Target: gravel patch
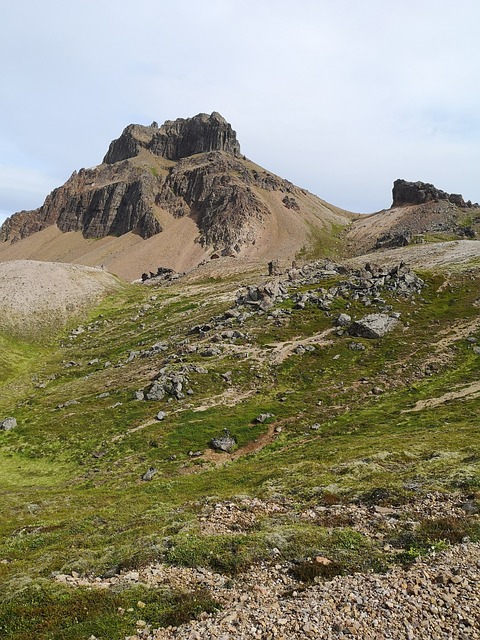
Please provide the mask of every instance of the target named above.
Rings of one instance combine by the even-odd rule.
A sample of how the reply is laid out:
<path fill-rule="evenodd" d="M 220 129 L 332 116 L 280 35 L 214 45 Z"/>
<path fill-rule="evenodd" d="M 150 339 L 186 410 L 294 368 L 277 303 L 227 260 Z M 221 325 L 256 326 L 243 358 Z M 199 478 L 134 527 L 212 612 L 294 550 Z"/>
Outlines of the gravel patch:
<path fill-rule="evenodd" d="M 271 572 L 259 569 L 247 579 L 242 590 L 236 590 L 234 600 L 217 615 L 204 614 L 203 618 L 177 628 L 139 630 L 136 638 L 152 640 L 202 640 L 206 639 L 231 640 L 255 639 L 262 640 L 288 640 L 309 638 L 338 640 L 356 637 L 365 640 L 421 640 L 444 639 L 475 640 L 480 638 L 480 548 L 478 544 L 460 544 L 437 555 L 433 560 L 416 562 L 409 571 L 396 567 L 386 575 L 359 574 L 337 578 L 301 591 L 289 591 L 289 579 L 277 568 Z"/>
<path fill-rule="evenodd" d="M 88 307 L 93 305 L 106 295 L 120 286 L 119 282 L 114 276 L 100 269 L 78 265 L 32 261 L 27 259 L 18 261 L 0 262 L 0 325 L 16 333 L 29 331 L 46 327 L 58 327 L 65 323 L 69 318 L 74 317 Z"/>

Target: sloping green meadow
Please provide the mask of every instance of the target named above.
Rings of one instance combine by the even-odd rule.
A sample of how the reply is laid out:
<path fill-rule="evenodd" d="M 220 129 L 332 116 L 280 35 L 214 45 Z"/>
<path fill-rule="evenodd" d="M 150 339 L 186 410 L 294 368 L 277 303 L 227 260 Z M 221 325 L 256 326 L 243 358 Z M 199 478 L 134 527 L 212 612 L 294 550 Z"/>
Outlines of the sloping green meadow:
<path fill-rule="evenodd" d="M 275 344 L 300 340 L 332 327 L 335 315 L 344 311 L 357 318 L 376 309 L 336 299 L 329 315 L 312 304 L 292 311 L 280 321 L 266 315 L 249 317 L 239 329 L 243 336 L 223 345 L 219 355 L 205 358 L 201 353 L 215 331 L 202 338 L 189 330 L 232 307 L 241 279 L 230 277 L 206 297 L 204 285 L 126 288 L 105 301 L 74 335 L 68 331 L 40 345 L 0 336 L 0 418 L 15 416 L 18 427 L 0 434 L 0 576 L 3 603 L 0 607 L 0 636 L 7 638 L 113 638 L 134 632 L 138 612 L 118 617 L 118 608 L 128 609 L 143 600 L 142 618 L 156 625 L 178 623 L 216 606 L 208 593 L 184 593 L 140 587 L 99 594 L 55 584 L 52 572 L 100 575 L 136 567 L 155 560 L 190 566 L 206 566 L 233 575 L 259 560 L 270 560 L 273 546 L 281 544 L 282 560 L 300 563 L 318 553 L 328 554 L 345 570 L 383 570 L 404 556 L 391 556 L 382 545 L 346 525 L 309 524 L 298 518 L 298 513 L 312 505 L 363 500 L 377 489 L 399 503 L 432 490 L 469 495 L 477 501 L 480 494 L 480 364 L 479 271 L 465 269 L 454 274 L 445 288 L 443 274 L 422 274 L 427 283 L 420 297 L 387 300 L 401 315 L 402 325 L 380 340 L 355 339 L 364 349 L 351 349 L 351 337 L 330 332 L 327 344 L 272 365 L 270 355 Z M 198 515 L 206 504 L 240 496 L 287 501 L 288 513 L 261 518 L 253 530 L 232 535 L 202 535 Z M 180 369 L 188 365 L 198 368 L 187 373 L 192 394 L 158 401 L 136 400 L 134 392 L 146 389 L 164 366 Z M 226 429 L 236 438 L 237 448 L 230 454 L 210 453 L 209 441 Z M 412 557 L 429 546 L 448 543 L 448 531 L 421 538 L 408 550 Z M 473 540 L 479 533 L 478 521 L 465 519 L 465 529 Z M 167 347 L 155 355 L 135 354 L 160 341 Z M 150 466 L 157 470 L 150 483 L 141 478 Z M 274 414 L 262 424 L 255 419 L 262 413 Z M 154 418 L 161 409 L 167 414 L 163 421 Z"/>

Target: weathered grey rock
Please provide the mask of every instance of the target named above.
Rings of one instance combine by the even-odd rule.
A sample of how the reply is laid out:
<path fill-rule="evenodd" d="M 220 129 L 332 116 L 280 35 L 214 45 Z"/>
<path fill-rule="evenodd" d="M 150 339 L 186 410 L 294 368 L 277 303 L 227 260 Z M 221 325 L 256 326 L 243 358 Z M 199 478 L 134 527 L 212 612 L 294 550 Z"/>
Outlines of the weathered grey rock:
<path fill-rule="evenodd" d="M 142 476 L 142 480 L 145 481 L 151 481 L 156 474 L 157 473 L 157 469 L 153 467 L 150 467 Z"/>
<path fill-rule="evenodd" d="M 183 376 L 179 375 L 174 375 L 166 381 L 164 387 L 165 391 L 170 395 L 177 399 L 181 399 L 185 397 L 183 390 L 184 386 L 187 381 Z"/>
<path fill-rule="evenodd" d="M 213 357 L 221 355 L 222 351 L 217 347 L 211 346 L 202 351 L 200 355 L 203 357 Z"/>
<path fill-rule="evenodd" d="M 156 415 L 156 419 L 160 421 L 164 420 L 167 414 L 163 411 L 161 411 Z"/>
<path fill-rule="evenodd" d="M 151 357 L 160 353 L 168 349 L 168 344 L 161 342 L 157 342 L 149 349 L 143 350 L 139 352 L 132 352 L 140 355 L 140 357 Z"/>
<path fill-rule="evenodd" d="M 236 440 L 231 436 L 229 432 L 225 429 L 223 435 L 218 437 L 213 438 L 210 442 L 210 446 L 217 451 L 230 452 L 236 445 Z"/>
<path fill-rule="evenodd" d="M 350 335 L 360 337 L 375 339 L 381 338 L 387 333 L 391 331 L 399 324 L 398 320 L 387 315 L 379 313 L 380 314 L 371 314 L 353 323 L 349 330 Z"/>
<path fill-rule="evenodd" d="M 61 409 L 69 407 L 69 406 L 78 405 L 79 403 L 77 400 L 73 399 L 71 400 L 64 402 L 66 403 L 61 403 L 57 405 L 56 409 Z"/>
<path fill-rule="evenodd" d="M 282 299 L 283 295 L 287 295 L 287 289 L 283 284 L 275 280 L 262 285 L 248 287 L 246 294 L 241 296 L 237 299 L 237 305 L 249 305 L 263 311 L 267 311 L 274 305 L 277 300 Z"/>
<path fill-rule="evenodd" d="M 0 421 L 0 431 L 9 431 L 13 429 L 17 426 L 17 422 L 15 418 L 13 417 L 8 417 Z"/>
<path fill-rule="evenodd" d="M 166 394 L 164 385 L 157 382 L 154 382 L 144 397 L 148 400 L 159 401 L 163 399 Z"/>
<path fill-rule="evenodd" d="M 339 327 L 343 327 L 348 325 L 351 323 L 352 319 L 348 314 L 342 313 L 336 318 L 335 325 Z"/>
<path fill-rule="evenodd" d="M 261 414 L 255 418 L 255 422 L 260 423 L 264 423 L 271 418 L 274 417 L 274 414 L 270 413 L 263 413 Z"/>

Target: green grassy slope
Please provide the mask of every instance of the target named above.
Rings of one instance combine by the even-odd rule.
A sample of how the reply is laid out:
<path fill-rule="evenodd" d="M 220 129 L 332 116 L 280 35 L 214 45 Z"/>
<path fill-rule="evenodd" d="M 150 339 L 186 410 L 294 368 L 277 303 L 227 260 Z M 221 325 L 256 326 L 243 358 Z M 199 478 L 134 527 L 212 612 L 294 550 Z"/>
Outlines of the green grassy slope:
<path fill-rule="evenodd" d="M 183 595 L 171 589 L 148 590 L 138 587 L 93 597 L 89 591 L 68 589 L 53 582 L 51 572 L 97 574 L 135 567 L 156 559 L 193 566 L 201 565 L 234 574 L 258 559 L 270 559 L 272 546 L 281 547 L 282 558 L 300 562 L 316 553 L 327 553 L 346 571 L 356 568 L 380 570 L 448 540 L 448 531 L 420 535 L 393 558 L 383 544 L 356 531 L 347 523 L 308 523 L 297 515 L 312 505 L 367 500 L 377 489 L 389 503 L 401 503 L 432 490 L 470 494 L 478 501 L 480 489 L 480 449 L 478 434 L 480 357 L 472 347 L 480 344 L 479 272 L 467 269 L 453 275 L 445 288 L 442 274 L 422 274 L 428 284 L 420 296 L 403 300 L 386 293 L 385 302 L 402 314 L 403 325 L 380 340 L 354 339 L 364 350 L 351 350 L 352 338 L 330 332 L 327 344 L 272 365 L 268 357 L 277 344 L 303 339 L 331 328 L 336 314 L 345 311 L 358 318 L 376 308 L 336 298 L 329 315 L 312 304 L 296 310 L 290 300 L 278 305 L 292 312 L 280 320 L 265 315 L 249 317 L 239 329 L 241 338 L 220 341 L 221 356 L 204 358 L 200 353 L 210 340 L 188 332 L 195 325 L 205 323 L 233 305 L 241 277 L 227 278 L 206 296 L 205 285 L 127 288 L 104 301 L 77 335 L 66 333 L 49 345 L 25 344 L 1 336 L 0 417 L 15 416 L 19 427 L 0 436 L 0 574 L 4 603 L 0 608 L 0 636 L 7 638 L 111 638 L 134 632 L 135 614 L 119 617 L 115 612 L 143 599 L 155 624 L 174 624 L 214 605 L 207 593 Z M 265 516 L 252 530 L 232 535 L 202 534 L 198 515 L 208 504 L 242 495 L 289 503 L 286 513 Z M 147 388 L 163 366 L 178 370 L 188 365 L 207 369 L 187 373 L 192 394 L 180 400 L 136 401 L 134 393 Z M 238 448 L 231 454 L 210 454 L 209 441 L 227 428 L 236 439 Z M 167 349 L 149 357 L 128 357 L 161 341 Z M 478 521 L 466 518 L 462 525 L 473 539 L 479 534 Z M 150 483 L 140 478 L 150 466 L 158 471 Z M 254 421 L 260 413 L 274 414 L 264 424 Z M 434 398 L 437 404 L 423 408 L 417 403 Z M 160 409 L 168 414 L 162 422 L 154 419 Z M 316 286 L 334 286 L 335 278 Z M 472 392 L 449 397 L 468 388 Z M 177 619 L 173 614 L 184 603 Z"/>

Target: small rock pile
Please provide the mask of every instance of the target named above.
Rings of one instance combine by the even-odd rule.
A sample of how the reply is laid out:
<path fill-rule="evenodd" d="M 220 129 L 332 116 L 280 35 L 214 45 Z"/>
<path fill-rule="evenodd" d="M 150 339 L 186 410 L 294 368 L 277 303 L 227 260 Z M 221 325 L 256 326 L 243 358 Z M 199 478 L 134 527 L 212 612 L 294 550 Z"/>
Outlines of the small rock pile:
<path fill-rule="evenodd" d="M 144 358 L 148 357 L 152 357 L 164 351 L 168 351 L 168 344 L 161 342 L 157 342 L 148 349 L 142 350 L 137 351 L 137 350 L 130 351 L 126 363 L 129 363 L 139 356 Z"/>
<path fill-rule="evenodd" d="M 141 400 L 158 401 L 162 400 L 166 397 L 174 398 L 178 400 L 185 398 L 185 395 L 193 395 L 193 391 L 190 386 L 189 374 L 194 373 L 205 374 L 209 371 L 204 367 L 192 364 L 185 364 L 177 370 L 169 370 L 169 367 L 163 367 L 159 372 L 157 377 L 147 390 L 140 390 L 135 392 L 135 400 Z"/>
<path fill-rule="evenodd" d="M 251 498 L 246 496 L 239 499 L 227 501 L 217 502 L 205 505 L 201 510 L 199 514 L 199 525 L 202 535 L 222 535 L 248 532 L 257 526 L 260 518 L 288 513 L 287 505 L 280 502 L 266 501 L 256 498 Z"/>

